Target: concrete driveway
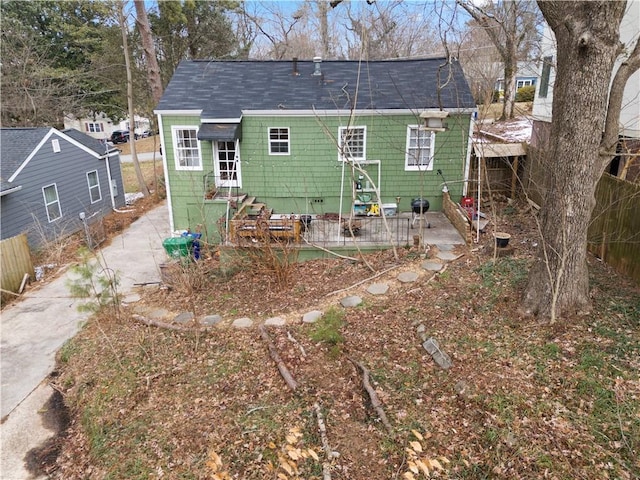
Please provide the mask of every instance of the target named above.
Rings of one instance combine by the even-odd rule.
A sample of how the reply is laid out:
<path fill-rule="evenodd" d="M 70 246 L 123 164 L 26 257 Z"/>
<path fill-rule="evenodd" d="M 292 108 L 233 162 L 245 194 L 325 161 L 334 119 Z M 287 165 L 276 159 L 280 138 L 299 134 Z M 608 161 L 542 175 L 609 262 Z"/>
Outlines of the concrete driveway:
<path fill-rule="evenodd" d="M 51 388 L 43 381 L 54 370 L 56 353 L 67 340 L 75 335 L 82 323 L 87 320 L 89 314 L 77 312 L 78 301 L 70 297 L 66 282 L 73 276 L 68 272 L 54 280 L 27 292 L 20 302 L 3 310 L 0 319 L 0 376 L 1 380 L 0 397 L 0 411 L 2 418 L 0 429 L 0 479 L 19 480 L 31 478 L 24 467 L 24 458 L 27 452 L 51 436 L 52 432 L 43 427 L 38 412 L 50 396 Z M 120 280 L 119 290 L 123 295 L 132 292 L 135 283 L 159 281 L 160 277 L 158 265 L 166 261 L 167 257 L 162 246 L 162 240 L 170 236 L 167 205 L 163 203 L 146 213 L 124 232 L 112 240 L 110 245 L 100 250 L 101 263 L 118 272 Z"/>

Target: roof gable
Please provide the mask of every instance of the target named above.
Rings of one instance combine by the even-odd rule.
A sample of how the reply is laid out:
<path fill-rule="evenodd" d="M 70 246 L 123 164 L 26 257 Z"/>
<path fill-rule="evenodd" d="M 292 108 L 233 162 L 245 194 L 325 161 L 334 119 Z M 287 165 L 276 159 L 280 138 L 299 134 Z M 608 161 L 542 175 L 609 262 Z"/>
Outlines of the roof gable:
<path fill-rule="evenodd" d="M 20 167 L 23 163 L 34 151 L 52 129 L 49 127 L 38 127 L 36 128 L 4 128 L 0 129 L 0 178 L 4 184 Z"/>
<path fill-rule="evenodd" d="M 76 130 L 68 130 L 63 133 L 51 127 L 37 127 L 33 128 L 0 128 L 0 178 L 1 182 L 0 190 L 5 190 L 14 186 L 11 184 L 43 146 L 53 135 L 65 140 L 86 152 L 94 158 L 100 158 L 105 153 L 105 147 L 98 141 Z"/>
<path fill-rule="evenodd" d="M 187 111 L 201 112 L 202 119 L 239 119 L 243 111 L 332 110 L 398 110 L 435 108 L 452 109 L 474 109 L 475 103 L 458 61 L 448 62 L 444 57 L 414 60 L 391 60 L 363 62 L 338 60 L 322 61 L 319 65 L 320 74 L 313 74 L 319 66 L 312 61 L 182 61 L 176 70 L 157 108 L 156 112 Z"/>

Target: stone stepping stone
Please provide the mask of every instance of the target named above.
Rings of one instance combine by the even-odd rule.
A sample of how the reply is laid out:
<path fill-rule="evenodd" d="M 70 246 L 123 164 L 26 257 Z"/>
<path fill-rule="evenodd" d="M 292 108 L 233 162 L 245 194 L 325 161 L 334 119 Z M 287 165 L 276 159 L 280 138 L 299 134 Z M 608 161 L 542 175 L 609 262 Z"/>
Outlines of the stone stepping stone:
<path fill-rule="evenodd" d="M 446 252 L 438 252 L 437 257 L 443 260 L 447 261 L 455 259 L 458 256 L 453 253 L 444 251 Z"/>
<path fill-rule="evenodd" d="M 439 262 L 430 261 L 426 261 L 422 263 L 422 268 L 429 271 L 435 271 L 435 272 L 439 271 L 443 268 L 443 264 Z"/>
<path fill-rule="evenodd" d="M 155 309 L 148 314 L 148 317 L 152 319 L 162 319 L 168 316 L 170 313 L 168 310 L 164 309 Z"/>
<path fill-rule="evenodd" d="M 385 295 L 389 289 L 389 285 L 385 283 L 378 283 L 370 285 L 367 289 L 367 292 L 373 295 Z"/>
<path fill-rule="evenodd" d="M 341 305 L 346 308 L 352 307 L 356 307 L 362 303 L 362 298 L 358 296 L 349 296 L 341 299 L 340 302 Z"/>
<path fill-rule="evenodd" d="M 173 322 L 181 324 L 185 324 L 193 320 L 194 316 L 192 312 L 185 312 L 176 316 L 173 320 Z"/>
<path fill-rule="evenodd" d="M 323 315 L 324 314 L 322 311 L 314 310 L 303 315 L 302 320 L 305 323 L 314 323 L 318 321 Z"/>
<path fill-rule="evenodd" d="M 130 294 L 125 296 L 122 301 L 123 304 L 129 304 L 138 302 L 141 298 L 139 294 L 133 293 L 135 294 Z"/>
<path fill-rule="evenodd" d="M 455 247 L 455 245 L 451 244 L 439 244 L 435 246 L 437 247 L 439 251 L 444 252 L 448 252 L 452 251 Z"/>
<path fill-rule="evenodd" d="M 446 353 L 441 350 L 437 340 L 431 337 L 423 343 L 423 347 L 432 357 L 435 362 L 442 368 L 446 370 L 452 366 L 452 362 L 450 358 Z"/>
<path fill-rule="evenodd" d="M 248 328 L 253 326 L 253 320 L 247 317 L 243 317 L 238 319 L 237 319 L 232 322 L 232 326 L 236 328 Z"/>
<path fill-rule="evenodd" d="M 267 326 L 283 326 L 286 324 L 286 320 L 284 318 L 280 317 L 272 317 L 265 320 L 264 325 Z"/>
<path fill-rule="evenodd" d="M 222 316 L 215 314 L 213 315 L 208 315 L 202 318 L 201 323 L 206 326 L 212 326 L 216 325 L 222 321 Z"/>
<path fill-rule="evenodd" d="M 418 279 L 419 275 L 415 272 L 403 272 L 398 275 L 397 279 L 402 283 L 410 283 L 414 282 Z"/>

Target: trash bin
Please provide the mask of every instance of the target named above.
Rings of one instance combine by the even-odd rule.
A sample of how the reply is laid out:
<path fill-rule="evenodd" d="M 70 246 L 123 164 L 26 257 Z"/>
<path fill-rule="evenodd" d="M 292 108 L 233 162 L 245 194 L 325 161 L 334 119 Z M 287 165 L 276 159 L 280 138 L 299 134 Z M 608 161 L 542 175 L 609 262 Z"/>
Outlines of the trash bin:
<path fill-rule="evenodd" d="M 200 257 L 200 239 L 203 235 L 200 233 L 193 233 L 188 231 L 183 233 L 182 232 L 182 237 L 186 237 L 192 239 L 192 246 L 191 250 L 193 254 L 193 258 L 198 261 Z"/>
<path fill-rule="evenodd" d="M 185 236 L 177 237 L 166 238 L 163 242 L 163 246 L 167 254 L 172 258 L 187 257 L 191 254 L 191 250 L 193 241 L 193 238 Z"/>

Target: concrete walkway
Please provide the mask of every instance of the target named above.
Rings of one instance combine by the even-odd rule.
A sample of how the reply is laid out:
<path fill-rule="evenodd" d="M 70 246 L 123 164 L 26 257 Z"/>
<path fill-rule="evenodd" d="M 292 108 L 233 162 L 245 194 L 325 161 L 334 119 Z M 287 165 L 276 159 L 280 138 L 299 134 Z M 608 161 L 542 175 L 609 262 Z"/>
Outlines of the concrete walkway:
<path fill-rule="evenodd" d="M 139 162 L 144 162 L 156 160 L 160 164 L 162 164 L 163 159 L 162 155 L 157 152 L 146 152 L 144 153 L 138 153 L 137 156 Z M 128 163 L 132 162 L 132 155 L 128 154 L 129 155 L 124 155 L 120 154 L 120 161 L 123 163 Z"/>
<path fill-rule="evenodd" d="M 76 334 L 80 325 L 88 318 L 88 314 L 77 312 L 78 301 L 70 297 L 66 282 L 73 276 L 68 272 L 51 282 L 28 291 L 19 303 L 2 310 L 0 324 L 0 373 L 1 377 L 0 400 L 0 410 L 3 422 L 0 426 L 0 479 L 20 480 L 30 478 L 24 467 L 24 457 L 28 451 L 47 439 L 52 433 L 42 427 L 37 414 L 48 398 L 51 390 L 43 381 L 54 370 L 56 353 L 65 342 Z M 118 272 L 120 280 L 119 291 L 125 295 L 133 290 L 135 283 L 159 281 L 159 264 L 165 262 L 167 258 L 162 246 L 162 240 L 170 236 L 167 207 L 164 203 L 146 213 L 129 227 L 124 233 L 114 238 L 110 245 L 101 250 L 102 264 Z"/>

